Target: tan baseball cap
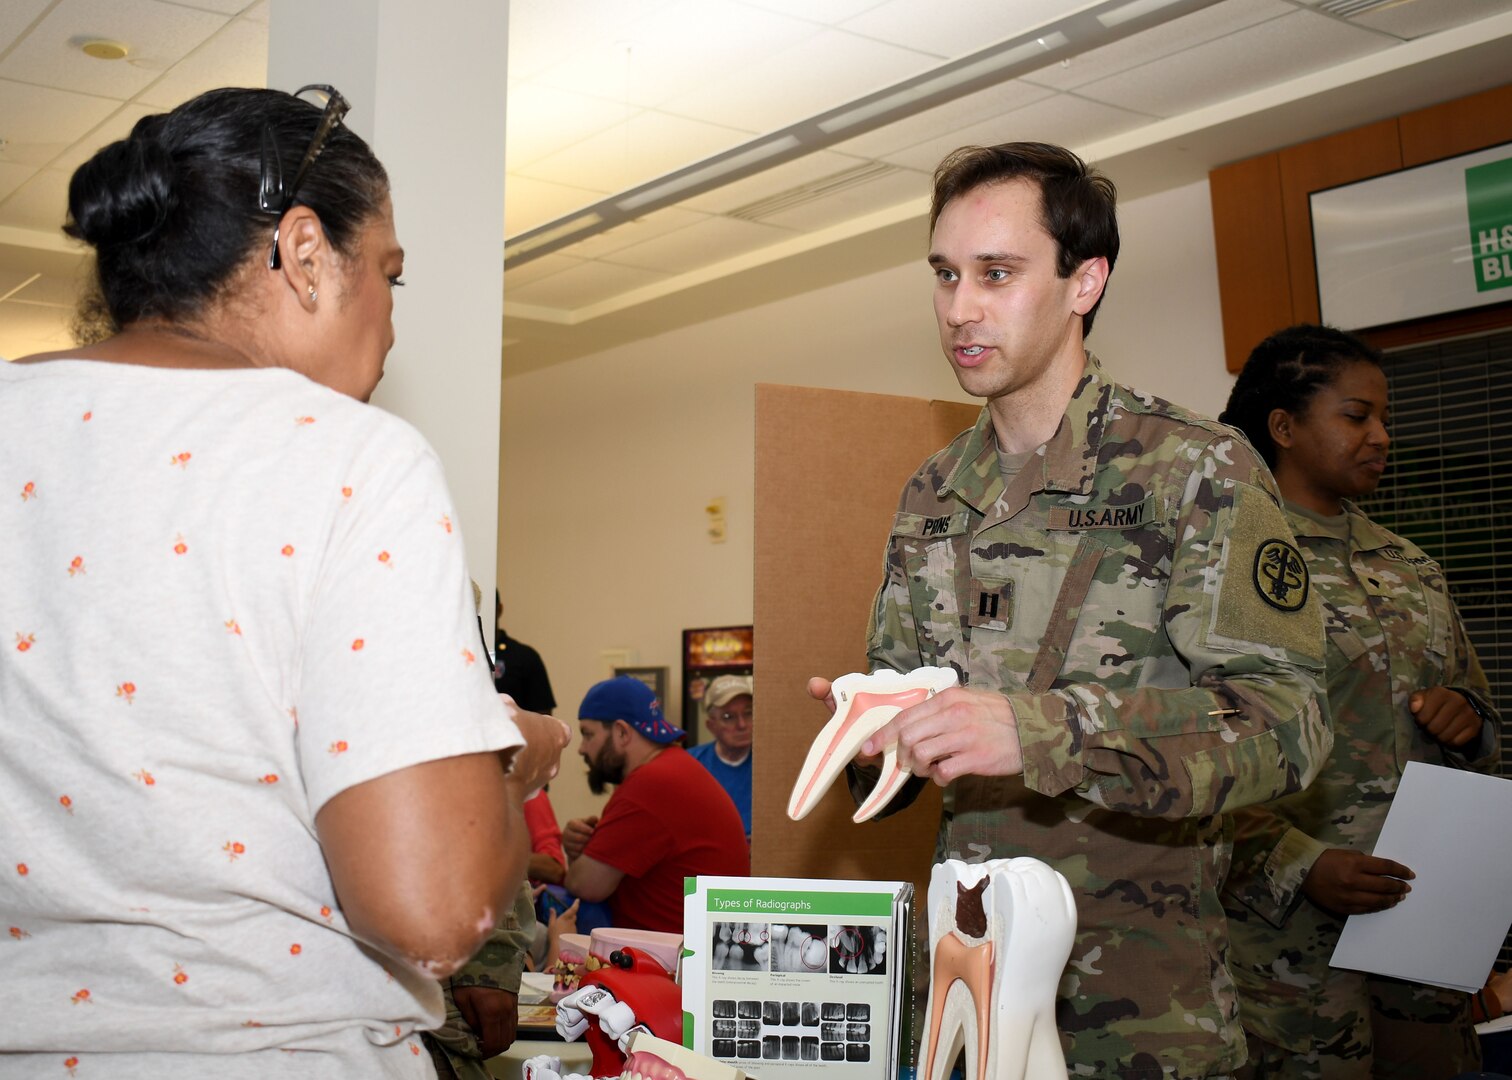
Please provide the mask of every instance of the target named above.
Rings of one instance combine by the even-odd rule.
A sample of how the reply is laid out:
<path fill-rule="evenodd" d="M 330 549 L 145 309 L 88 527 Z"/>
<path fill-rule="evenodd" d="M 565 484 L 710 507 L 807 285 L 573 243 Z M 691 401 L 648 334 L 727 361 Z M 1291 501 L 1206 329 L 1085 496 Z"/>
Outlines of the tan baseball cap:
<path fill-rule="evenodd" d="M 738 696 L 745 695 L 753 696 L 753 677 L 745 675 L 723 675 L 714 679 L 707 690 L 703 700 L 705 709 L 711 709 L 725 705 Z"/>

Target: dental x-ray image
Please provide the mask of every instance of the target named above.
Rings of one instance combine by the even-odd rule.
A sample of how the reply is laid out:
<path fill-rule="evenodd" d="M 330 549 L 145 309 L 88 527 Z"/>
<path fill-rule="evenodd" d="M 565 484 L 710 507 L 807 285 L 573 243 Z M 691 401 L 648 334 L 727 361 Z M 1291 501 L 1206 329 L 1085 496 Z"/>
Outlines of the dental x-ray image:
<path fill-rule="evenodd" d="M 833 925 L 827 928 L 827 941 L 829 949 L 829 973 L 836 974 L 885 975 L 887 968 L 887 930 L 879 926 Z"/>

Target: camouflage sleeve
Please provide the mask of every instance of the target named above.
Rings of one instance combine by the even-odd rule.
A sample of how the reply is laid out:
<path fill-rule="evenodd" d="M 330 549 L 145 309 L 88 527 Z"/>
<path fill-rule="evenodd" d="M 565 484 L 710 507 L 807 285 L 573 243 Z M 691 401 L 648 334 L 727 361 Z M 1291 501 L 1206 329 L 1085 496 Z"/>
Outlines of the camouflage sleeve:
<path fill-rule="evenodd" d="M 1446 672 L 1445 685 L 1465 696 L 1483 723 L 1478 739 L 1457 750 L 1446 750 L 1446 757 L 1452 766 L 1495 774 L 1500 764 L 1500 716 L 1491 698 L 1488 680 L 1466 630 L 1457 606 L 1450 601 L 1452 635 L 1452 656 L 1460 660 L 1455 669 Z"/>
<path fill-rule="evenodd" d="M 473 958 L 450 979 L 453 986 L 487 986 L 518 994 L 525 957 L 534 936 L 536 924 L 529 882 L 523 884 L 510 911 Z"/>
<path fill-rule="evenodd" d="M 1073 790 L 1098 805 L 1130 813 L 1172 819 L 1232 811 L 1304 788 L 1325 761 L 1333 739 L 1319 691 L 1325 665 L 1321 612 L 1269 473 L 1241 439 L 1221 434 L 1188 450 L 1189 470 L 1181 490 L 1167 494 L 1175 541 L 1161 618 L 1173 656 L 1151 656 L 1146 665 L 1166 665 L 1167 685 L 1114 691 L 1094 681 L 1074 681 L 1044 695 L 1007 694 L 1018 717 L 1026 786 L 1050 796 Z M 1184 676 L 1187 687 L 1170 685 Z"/>
<path fill-rule="evenodd" d="M 1231 868 L 1225 884 L 1225 891 L 1276 928 L 1281 929 L 1302 898 L 1302 885 L 1316 860 L 1330 846 L 1301 831 L 1263 806 L 1243 808 L 1233 815 L 1235 833 Z"/>

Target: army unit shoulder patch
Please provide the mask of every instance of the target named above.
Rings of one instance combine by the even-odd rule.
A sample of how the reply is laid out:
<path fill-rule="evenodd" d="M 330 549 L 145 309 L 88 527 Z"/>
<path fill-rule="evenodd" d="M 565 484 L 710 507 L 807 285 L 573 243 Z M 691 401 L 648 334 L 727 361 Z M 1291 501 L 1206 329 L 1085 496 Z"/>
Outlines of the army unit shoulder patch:
<path fill-rule="evenodd" d="M 1310 579 L 1303 556 L 1291 542 L 1277 538 L 1270 538 L 1261 543 L 1256 550 L 1252 575 L 1255 586 L 1263 601 L 1280 611 L 1292 612 L 1300 610 L 1305 604 L 1308 596 Z"/>

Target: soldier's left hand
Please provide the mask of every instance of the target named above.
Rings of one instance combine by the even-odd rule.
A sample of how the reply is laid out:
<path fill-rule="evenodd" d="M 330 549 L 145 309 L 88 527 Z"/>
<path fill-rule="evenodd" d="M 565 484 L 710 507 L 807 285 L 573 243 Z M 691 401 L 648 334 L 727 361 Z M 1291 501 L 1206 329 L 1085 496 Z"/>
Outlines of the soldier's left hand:
<path fill-rule="evenodd" d="M 1479 735 L 1482 721 L 1463 695 L 1445 686 L 1433 686 L 1413 693 L 1409 699 L 1409 708 L 1416 722 L 1428 735 L 1446 746 L 1455 747 L 1463 746 Z"/>
<path fill-rule="evenodd" d="M 462 1017 L 477 1038 L 480 1055 L 485 1059 L 504 1052 L 515 1041 L 518 1016 L 518 995 L 498 988 L 479 985 L 452 987 L 453 998 Z"/>
<path fill-rule="evenodd" d="M 953 687 L 902 711 L 863 743 L 862 753 L 879 754 L 896 739 L 898 764 L 916 775 L 929 777 L 942 787 L 962 775 L 1005 776 L 1022 774 L 1023 766 L 1016 716 L 1007 699 L 997 692 Z"/>

